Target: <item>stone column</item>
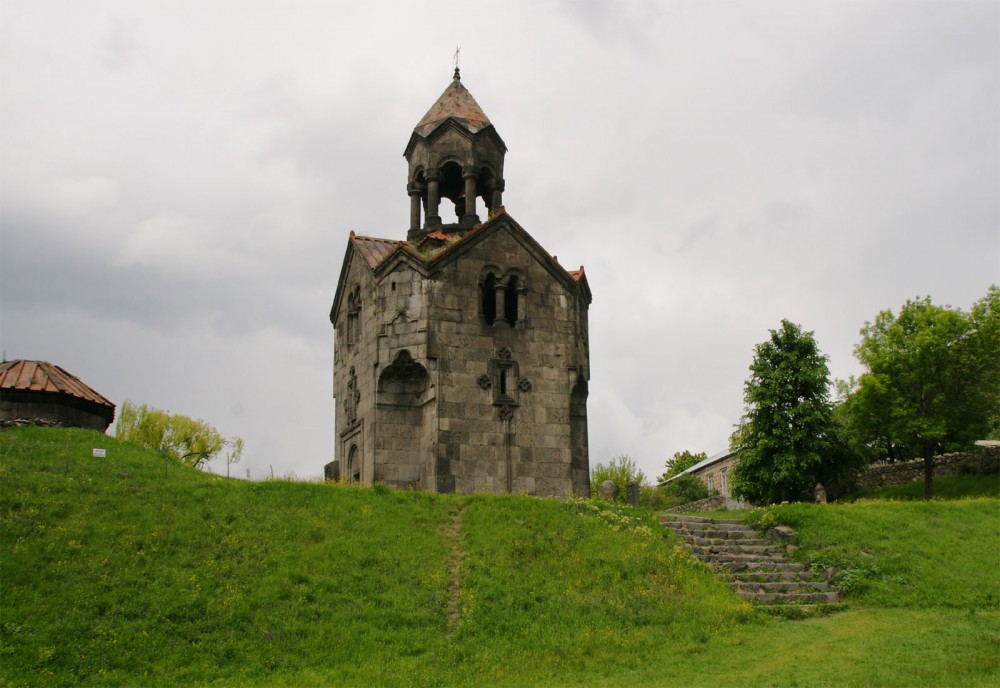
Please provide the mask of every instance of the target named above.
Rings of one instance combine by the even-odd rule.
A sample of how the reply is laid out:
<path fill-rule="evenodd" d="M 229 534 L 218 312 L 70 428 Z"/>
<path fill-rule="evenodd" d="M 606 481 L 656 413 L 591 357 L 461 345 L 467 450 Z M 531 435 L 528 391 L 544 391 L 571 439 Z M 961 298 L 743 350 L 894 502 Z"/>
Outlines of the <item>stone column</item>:
<path fill-rule="evenodd" d="M 518 280 L 517 289 L 518 298 L 517 321 L 518 324 L 524 323 L 527 319 L 527 311 L 528 299 L 526 298 L 527 290 L 523 280 Z"/>
<path fill-rule="evenodd" d="M 506 323 L 506 285 L 498 281 L 495 287 L 495 298 L 496 318 L 494 324 L 503 322 Z"/>
<path fill-rule="evenodd" d="M 440 193 L 439 188 L 439 183 L 440 177 L 437 170 L 431 170 L 426 174 L 427 182 L 427 207 L 425 224 L 426 228 L 441 227 L 441 218 L 439 214 Z"/>
<path fill-rule="evenodd" d="M 491 210 L 498 211 L 502 204 L 502 192 L 504 191 L 505 185 L 504 180 L 498 178 L 494 183 L 492 191 L 492 199 Z"/>
<path fill-rule="evenodd" d="M 421 190 L 416 182 L 407 185 L 407 190 L 410 197 L 410 230 L 415 231 L 419 230 L 421 226 Z"/>
<path fill-rule="evenodd" d="M 474 169 L 470 167 L 466 167 L 463 171 L 465 206 L 465 211 L 460 221 L 462 225 L 471 227 L 479 222 L 479 218 L 476 212 L 476 195 L 477 175 Z"/>

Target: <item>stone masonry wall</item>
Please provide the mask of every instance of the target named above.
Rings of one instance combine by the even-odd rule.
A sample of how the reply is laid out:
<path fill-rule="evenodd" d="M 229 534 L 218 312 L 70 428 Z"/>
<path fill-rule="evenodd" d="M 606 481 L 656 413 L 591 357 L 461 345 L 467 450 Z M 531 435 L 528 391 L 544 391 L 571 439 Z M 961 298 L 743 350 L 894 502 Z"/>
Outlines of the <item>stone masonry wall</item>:
<path fill-rule="evenodd" d="M 674 507 L 667 511 L 681 513 L 710 511 L 716 511 L 726 509 L 726 498 L 720 495 L 714 495 L 707 498 Z"/>
<path fill-rule="evenodd" d="M 924 461 L 920 459 L 910 461 L 887 464 L 874 464 L 856 476 L 856 483 L 859 489 L 877 489 L 883 487 L 902 484 L 924 479 Z M 934 458 L 934 477 L 942 477 L 956 475 L 970 468 L 976 470 L 985 471 L 996 470 L 1000 460 L 1000 448 L 992 447 L 969 452 L 961 452 L 944 454 Z"/>

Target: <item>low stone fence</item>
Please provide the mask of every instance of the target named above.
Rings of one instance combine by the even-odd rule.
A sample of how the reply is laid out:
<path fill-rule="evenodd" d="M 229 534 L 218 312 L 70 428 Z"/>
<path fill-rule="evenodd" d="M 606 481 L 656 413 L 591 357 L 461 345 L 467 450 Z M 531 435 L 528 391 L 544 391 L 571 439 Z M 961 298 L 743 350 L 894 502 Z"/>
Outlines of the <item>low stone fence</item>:
<path fill-rule="evenodd" d="M 870 490 L 888 486 L 903 484 L 924 479 L 924 461 L 919 459 L 894 463 L 879 463 L 871 465 L 856 476 L 854 482 L 859 489 Z M 944 477 L 969 472 L 996 472 L 1000 466 L 1000 447 L 990 447 L 968 452 L 957 452 L 935 456 L 933 472 L 935 477 Z"/>
<path fill-rule="evenodd" d="M 671 508 L 667 511 L 674 513 L 681 513 L 705 511 L 713 511 L 724 510 L 726 503 L 726 499 L 720 495 L 714 495 L 707 498 L 688 503 Z"/>
<path fill-rule="evenodd" d="M 64 427 L 61 422 L 47 419 L 37 418 L 26 418 L 6 419 L 0 420 L 0 430 L 3 430 L 27 426 L 54 427 Z"/>

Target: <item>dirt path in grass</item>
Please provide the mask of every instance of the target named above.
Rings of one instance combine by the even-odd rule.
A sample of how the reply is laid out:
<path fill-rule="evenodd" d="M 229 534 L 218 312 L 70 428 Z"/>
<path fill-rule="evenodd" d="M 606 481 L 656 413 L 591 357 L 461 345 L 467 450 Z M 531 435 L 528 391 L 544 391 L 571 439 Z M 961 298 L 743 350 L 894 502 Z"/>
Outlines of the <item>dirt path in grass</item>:
<path fill-rule="evenodd" d="M 448 572 L 447 595 L 447 636 L 453 636 L 457 630 L 461 619 L 461 569 L 464 553 L 462 546 L 462 517 L 465 508 L 464 506 L 453 514 L 450 521 L 443 529 L 442 534 L 449 547 L 449 552 L 447 564 Z"/>

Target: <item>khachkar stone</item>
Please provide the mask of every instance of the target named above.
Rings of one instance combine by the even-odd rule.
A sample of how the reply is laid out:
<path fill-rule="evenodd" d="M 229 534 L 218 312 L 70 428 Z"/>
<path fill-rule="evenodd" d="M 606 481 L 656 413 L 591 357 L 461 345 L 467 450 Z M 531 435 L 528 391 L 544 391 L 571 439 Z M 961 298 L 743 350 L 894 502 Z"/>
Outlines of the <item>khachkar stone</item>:
<path fill-rule="evenodd" d="M 598 495 L 601 500 L 612 501 L 617 498 L 618 490 L 617 485 L 611 480 L 604 480 L 598 488 Z"/>
<path fill-rule="evenodd" d="M 626 501 L 629 506 L 638 507 L 640 500 L 640 487 L 638 482 L 631 481 L 626 484 Z"/>
<path fill-rule="evenodd" d="M 456 71 L 450 84 L 414 129 L 404 152 L 408 172 L 409 218 L 401 218 L 400 238 L 382 239 L 350 234 L 330 317 L 334 327 L 335 459 L 345 480 L 447 492 L 508 491 L 560 496 L 590 497 L 587 402 L 590 375 L 588 313 L 592 297 L 584 269 L 566 270 L 503 207 L 505 144 Z"/>

